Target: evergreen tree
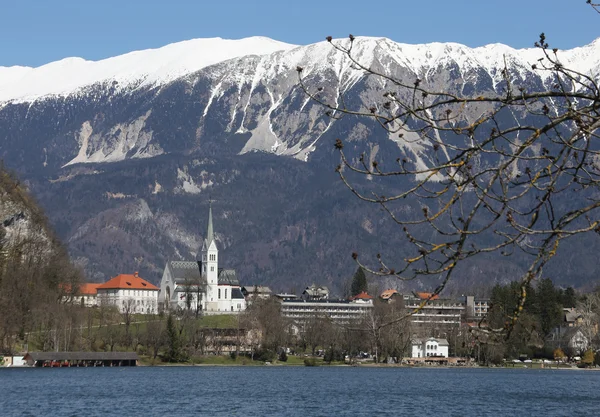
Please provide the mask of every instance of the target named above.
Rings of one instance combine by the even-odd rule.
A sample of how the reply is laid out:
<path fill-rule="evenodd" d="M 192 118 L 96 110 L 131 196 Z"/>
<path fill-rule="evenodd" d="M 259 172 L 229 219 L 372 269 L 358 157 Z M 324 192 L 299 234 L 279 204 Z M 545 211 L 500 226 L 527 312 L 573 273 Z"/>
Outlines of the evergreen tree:
<path fill-rule="evenodd" d="M 173 317 L 171 314 L 169 314 L 166 327 L 168 349 L 166 359 L 169 362 L 177 362 L 181 360 L 181 349 L 178 330 L 177 331 Z"/>
<path fill-rule="evenodd" d="M 367 292 L 368 288 L 368 285 L 365 273 L 362 267 L 359 266 L 353 277 L 351 287 L 351 296 L 355 296 L 362 292 Z"/>
<path fill-rule="evenodd" d="M 562 319 L 562 303 L 560 291 L 556 289 L 551 279 L 541 279 L 537 287 L 536 298 L 535 300 L 537 305 L 535 313 L 537 313 L 542 333 L 544 337 L 550 334 L 554 328 L 560 324 Z"/>
<path fill-rule="evenodd" d="M 577 302 L 577 297 L 573 287 L 568 287 L 564 292 L 562 295 L 562 306 L 566 308 L 572 308 L 576 306 Z"/>

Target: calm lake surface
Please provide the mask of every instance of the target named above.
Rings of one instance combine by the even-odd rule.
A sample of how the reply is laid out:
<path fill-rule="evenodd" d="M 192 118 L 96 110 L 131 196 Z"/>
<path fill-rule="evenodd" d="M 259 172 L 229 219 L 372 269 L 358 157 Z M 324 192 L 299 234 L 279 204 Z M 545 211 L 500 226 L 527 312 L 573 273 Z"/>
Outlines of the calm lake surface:
<path fill-rule="evenodd" d="M 361 416 L 384 415 L 487 416 L 510 415 L 541 416 L 600 416 L 600 372 L 559 370 L 472 369 L 310 367 L 139 367 L 135 368 L 62 368 L 58 369 L 26 368 L 0 369 L 0 416 L 185 416 L 198 415 L 221 416 Z"/>

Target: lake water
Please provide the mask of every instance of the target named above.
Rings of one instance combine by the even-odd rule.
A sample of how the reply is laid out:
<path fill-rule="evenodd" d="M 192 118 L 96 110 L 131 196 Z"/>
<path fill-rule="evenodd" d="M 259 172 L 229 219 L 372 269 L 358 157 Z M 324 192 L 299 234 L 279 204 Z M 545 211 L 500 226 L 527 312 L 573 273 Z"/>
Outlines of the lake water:
<path fill-rule="evenodd" d="M 600 416 L 600 372 L 560 370 L 388 368 L 339 367 L 139 367 L 135 368 L 24 368 L 0 369 L 0 416 L 189 416 L 196 415 L 219 416 L 354 416 L 388 415 L 399 416 L 427 415 L 442 416 L 487 416 L 510 415 L 541 416 Z"/>

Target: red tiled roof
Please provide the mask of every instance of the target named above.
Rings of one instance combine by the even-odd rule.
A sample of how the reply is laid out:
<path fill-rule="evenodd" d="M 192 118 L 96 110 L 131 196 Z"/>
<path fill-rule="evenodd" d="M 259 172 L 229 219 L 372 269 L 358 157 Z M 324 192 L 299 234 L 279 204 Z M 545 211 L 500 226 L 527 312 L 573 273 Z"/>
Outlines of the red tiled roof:
<path fill-rule="evenodd" d="M 97 289 L 132 289 L 155 290 L 159 290 L 158 288 L 140 277 L 136 271 L 134 274 L 121 274 L 111 279 L 105 283 L 97 287 Z"/>
<path fill-rule="evenodd" d="M 97 283 L 84 283 L 79 286 L 79 290 L 78 295 L 96 295 L 97 293 L 97 288 L 103 284 Z"/>
<path fill-rule="evenodd" d="M 395 294 L 399 294 L 400 293 L 396 290 L 392 289 L 388 289 L 388 290 L 383 291 L 380 296 L 381 298 L 386 300 L 390 298 Z"/>
<path fill-rule="evenodd" d="M 355 296 L 351 297 L 350 300 L 363 299 L 373 299 L 373 297 L 368 294 L 367 293 L 363 291 Z"/>
<path fill-rule="evenodd" d="M 417 292 L 414 294 L 422 300 L 425 300 L 431 298 L 431 300 L 435 300 L 439 299 L 439 295 L 435 295 L 435 296 L 431 297 L 432 294 L 433 293 L 423 292 Z"/>
<path fill-rule="evenodd" d="M 79 290 L 73 295 L 97 295 L 97 288 L 103 284 L 99 283 L 83 283 L 79 285 Z M 71 293 L 71 284 L 61 283 L 58 287 L 67 294 Z"/>

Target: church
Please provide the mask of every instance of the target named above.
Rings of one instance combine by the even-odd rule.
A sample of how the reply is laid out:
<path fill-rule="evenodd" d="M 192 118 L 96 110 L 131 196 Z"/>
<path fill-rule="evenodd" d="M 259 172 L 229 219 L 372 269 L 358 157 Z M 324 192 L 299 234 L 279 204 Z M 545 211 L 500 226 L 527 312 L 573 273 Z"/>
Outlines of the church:
<path fill-rule="evenodd" d="M 207 233 L 203 243 L 199 258 L 195 261 L 167 261 L 160 284 L 159 303 L 165 309 L 188 309 L 195 312 L 200 310 L 204 314 L 234 314 L 246 310 L 246 301 L 242 293 L 235 270 L 219 268 L 219 253 L 213 230 L 212 207 L 209 207 L 209 215 Z"/>

